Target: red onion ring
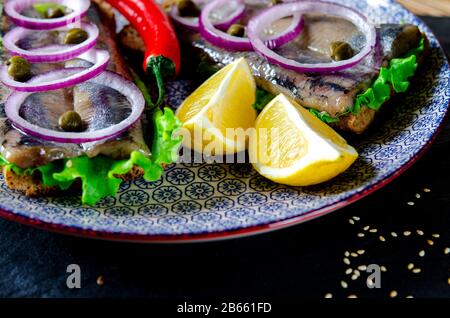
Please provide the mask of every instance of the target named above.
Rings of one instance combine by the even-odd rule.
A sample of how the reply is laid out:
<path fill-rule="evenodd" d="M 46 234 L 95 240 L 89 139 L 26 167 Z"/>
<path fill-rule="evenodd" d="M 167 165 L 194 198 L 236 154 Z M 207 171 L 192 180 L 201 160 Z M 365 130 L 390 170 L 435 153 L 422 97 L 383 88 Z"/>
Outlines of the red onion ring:
<path fill-rule="evenodd" d="M 354 9 L 335 3 L 323 1 L 299 1 L 279 5 L 271 8 L 265 11 L 250 21 L 248 29 L 248 37 L 255 51 L 272 63 L 280 66 L 284 68 L 300 72 L 335 72 L 349 68 L 359 63 L 372 51 L 376 44 L 376 31 L 374 26 L 368 21 L 366 17 Z M 366 45 L 357 55 L 347 60 L 335 62 L 311 64 L 305 63 L 300 63 L 294 60 L 288 59 L 276 53 L 261 39 L 260 34 L 267 25 L 284 17 L 290 16 L 294 13 L 303 13 L 318 12 L 334 16 L 340 16 L 350 21 L 366 35 Z"/>
<path fill-rule="evenodd" d="M 54 45 L 36 49 L 28 50 L 22 49 L 16 45 L 17 42 L 28 35 L 37 32 L 34 30 L 26 29 L 22 27 L 16 27 L 11 30 L 4 36 L 3 41 L 4 48 L 12 55 L 17 55 L 22 57 L 33 63 L 50 63 L 67 61 L 76 57 L 86 52 L 95 46 L 99 34 L 99 30 L 95 24 L 82 22 L 79 27 L 86 31 L 89 37 L 82 43 L 75 45 Z M 62 28 L 56 29 L 58 31 L 64 31 L 73 28 L 73 25 Z"/>
<path fill-rule="evenodd" d="M 245 2 L 242 0 L 214 0 L 203 9 L 199 19 L 200 33 L 205 39 L 214 45 L 228 50 L 243 51 L 252 51 L 253 47 L 248 38 L 244 38 L 232 36 L 218 29 L 211 23 L 210 18 L 212 11 L 230 1 L 236 2 L 240 4 Z M 293 21 L 290 27 L 282 32 L 281 34 L 269 38 L 268 45 L 272 48 L 278 47 L 287 43 L 296 37 L 301 31 L 303 27 L 303 17 L 299 15 L 294 15 Z M 275 6 L 271 8 L 277 7 Z"/>
<path fill-rule="evenodd" d="M 94 49 L 79 56 L 79 58 L 90 62 L 94 64 L 88 68 L 76 69 L 78 71 L 70 74 L 64 74 L 64 77 L 55 77 L 56 75 L 61 74 L 54 71 L 49 75 L 48 73 L 39 75 L 26 82 L 20 82 L 12 79 L 7 72 L 7 66 L 5 65 L 0 66 L 0 81 L 8 87 L 17 91 L 26 92 L 40 92 L 49 90 L 53 90 L 75 85 L 91 79 L 97 76 L 105 70 L 110 59 L 109 53 L 105 50 L 96 50 Z M 71 70 L 75 68 L 67 68 Z"/>
<path fill-rule="evenodd" d="M 72 24 L 80 20 L 84 16 L 85 16 L 90 6 L 90 0 L 12 0 L 6 2 L 4 9 L 6 13 L 17 26 L 19 26 L 30 29 L 35 29 L 44 30 L 57 28 Z M 21 14 L 24 9 L 31 7 L 34 3 L 53 3 L 62 5 L 72 10 L 72 12 L 60 18 L 48 19 L 41 19 L 28 17 Z"/>
<path fill-rule="evenodd" d="M 127 98 L 132 106 L 132 110 L 130 116 L 119 123 L 109 127 L 95 131 L 83 132 L 64 132 L 43 128 L 30 123 L 19 115 L 20 109 L 26 98 L 32 94 L 28 92 L 13 92 L 6 101 L 5 106 L 5 113 L 14 126 L 18 129 L 28 134 L 43 140 L 65 143 L 73 143 L 77 144 L 107 139 L 117 136 L 127 130 L 140 119 L 145 107 L 145 101 L 140 91 L 132 82 L 117 74 L 109 71 L 105 71 L 95 78 L 90 79 L 90 82 L 107 86 L 118 91 Z M 74 72 L 79 72 L 81 68 L 67 68 L 47 73 L 34 78 L 31 82 L 44 81 L 48 81 L 54 78 L 62 78 L 70 75 Z"/>
<path fill-rule="evenodd" d="M 199 32 L 199 17 L 181 17 L 179 14 L 178 9 L 176 5 L 172 5 L 170 12 L 172 19 L 178 24 L 187 29 L 195 32 Z M 235 23 L 240 19 L 241 19 L 245 12 L 245 4 L 240 4 L 238 2 L 236 7 L 230 16 L 225 17 L 214 23 L 215 27 L 221 30 L 227 30 L 231 25 Z M 192 0 L 196 5 L 200 7 L 206 3 L 210 2 L 210 0 Z M 232 4 L 237 4 L 234 2 L 229 2 Z"/>

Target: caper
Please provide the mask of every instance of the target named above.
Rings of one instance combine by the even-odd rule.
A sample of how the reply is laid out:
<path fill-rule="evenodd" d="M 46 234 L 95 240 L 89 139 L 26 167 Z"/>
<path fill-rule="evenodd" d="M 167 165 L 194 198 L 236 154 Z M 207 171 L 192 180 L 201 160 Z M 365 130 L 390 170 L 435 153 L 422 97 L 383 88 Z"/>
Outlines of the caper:
<path fill-rule="evenodd" d="M 178 0 L 177 3 L 178 14 L 182 17 L 198 17 L 200 14 L 200 10 L 196 4 L 191 0 Z"/>
<path fill-rule="evenodd" d="M 83 127 L 83 123 L 81 117 L 77 112 L 73 111 L 68 111 L 63 114 L 59 117 L 58 123 L 61 129 L 65 131 L 72 132 L 78 132 L 82 131 Z"/>
<path fill-rule="evenodd" d="M 330 48 L 331 54 L 331 58 L 336 61 L 340 61 L 349 59 L 354 56 L 354 52 L 351 46 L 346 42 L 341 41 L 331 42 Z"/>
<path fill-rule="evenodd" d="M 29 62 L 25 58 L 18 56 L 12 56 L 6 63 L 7 67 L 8 65 L 7 71 L 10 76 L 15 80 L 18 81 L 23 82 L 29 79 L 31 75 L 31 66 Z"/>
<path fill-rule="evenodd" d="M 412 48 L 417 47 L 422 37 L 422 35 L 418 27 L 413 25 L 408 24 L 403 26 L 401 31 L 397 35 L 391 46 L 392 50 L 392 58 L 399 57 L 403 55 Z"/>
<path fill-rule="evenodd" d="M 238 37 L 244 37 L 245 35 L 245 26 L 244 26 L 240 24 L 233 24 L 228 28 L 227 33 L 233 36 Z"/>
<path fill-rule="evenodd" d="M 64 38 L 64 44 L 79 44 L 85 41 L 88 37 L 88 33 L 82 29 L 80 28 L 73 28 L 68 31 Z"/>
<path fill-rule="evenodd" d="M 53 19 L 57 18 L 62 17 L 65 15 L 64 11 L 59 7 L 51 7 L 47 9 L 44 14 L 44 17 L 48 19 Z"/>

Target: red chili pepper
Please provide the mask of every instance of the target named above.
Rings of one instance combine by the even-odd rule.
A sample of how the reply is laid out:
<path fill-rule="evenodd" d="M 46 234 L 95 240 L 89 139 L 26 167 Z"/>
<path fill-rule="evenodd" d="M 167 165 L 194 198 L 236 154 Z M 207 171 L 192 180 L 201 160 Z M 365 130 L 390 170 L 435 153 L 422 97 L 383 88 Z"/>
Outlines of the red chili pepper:
<path fill-rule="evenodd" d="M 176 34 L 169 19 L 160 6 L 152 0 L 105 0 L 120 12 L 132 25 L 138 32 L 142 38 L 146 46 L 146 51 L 144 61 L 144 69 L 147 74 L 152 73 L 155 77 L 159 93 L 158 100 L 156 104 L 160 105 L 163 100 L 164 94 L 164 85 L 163 80 L 166 78 L 172 78 L 179 73 L 180 65 L 180 49 Z"/>

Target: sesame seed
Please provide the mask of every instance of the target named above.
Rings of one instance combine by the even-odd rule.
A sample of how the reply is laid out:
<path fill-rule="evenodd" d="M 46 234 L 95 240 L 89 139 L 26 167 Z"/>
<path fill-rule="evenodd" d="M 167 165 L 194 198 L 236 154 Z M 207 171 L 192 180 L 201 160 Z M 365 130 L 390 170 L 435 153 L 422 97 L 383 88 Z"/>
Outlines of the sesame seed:
<path fill-rule="evenodd" d="M 405 235 L 406 237 L 411 235 L 411 232 L 409 231 L 404 231 L 403 235 L 404 233 L 404 237 Z"/>
<path fill-rule="evenodd" d="M 406 203 L 410 206 L 414 206 L 415 204 L 415 203 L 411 201 Z"/>
<path fill-rule="evenodd" d="M 375 229 L 370 229 L 369 233 L 370 232 L 371 233 L 375 233 L 379 230 Z"/>
<path fill-rule="evenodd" d="M 411 271 L 416 274 L 417 274 L 421 272 L 421 269 L 419 268 L 415 268 Z"/>
<path fill-rule="evenodd" d="M 391 235 L 394 237 L 398 237 L 397 233 L 395 232 L 391 232 Z"/>
<path fill-rule="evenodd" d="M 348 288 L 348 284 L 344 281 L 341 281 L 341 287 L 345 289 Z"/>
<path fill-rule="evenodd" d="M 431 235 L 435 238 L 440 238 L 440 234 L 433 234 Z"/>
<path fill-rule="evenodd" d="M 425 188 L 424 187 L 423 192 L 428 193 L 432 192 L 431 191 L 429 188 Z"/>
<path fill-rule="evenodd" d="M 374 283 L 372 279 L 371 278 L 367 278 L 366 283 L 369 287 L 374 285 Z"/>
<path fill-rule="evenodd" d="M 350 255 L 350 252 L 347 251 L 343 254 L 347 257 L 351 256 Z"/>
<path fill-rule="evenodd" d="M 423 250 L 422 250 L 419 252 L 419 256 L 422 257 L 426 256 L 425 255 L 425 251 Z"/>
<path fill-rule="evenodd" d="M 381 266 L 380 268 L 382 272 L 387 272 L 387 268 L 385 266 Z"/>
<path fill-rule="evenodd" d="M 353 216 L 353 218 L 355 221 L 359 221 L 360 219 L 361 218 L 357 216 Z"/>
<path fill-rule="evenodd" d="M 101 286 L 104 285 L 104 278 L 103 276 L 99 276 L 96 281 L 97 285 Z"/>
<path fill-rule="evenodd" d="M 370 226 L 366 226 L 362 229 L 365 231 L 368 231 L 370 228 Z"/>
<path fill-rule="evenodd" d="M 324 297 L 327 298 L 331 298 L 334 296 L 330 293 L 327 293 L 327 295 L 326 293 Z"/>
<path fill-rule="evenodd" d="M 356 224 L 355 223 L 353 219 L 349 219 L 349 223 L 352 225 Z"/>
<path fill-rule="evenodd" d="M 352 273 L 353 271 L 353 269 L 352 268 L 348 268 L 345 272 L 346 275 L 348 275 Z"/>
<path fill-rule="evenodd" d="M 349 295 L 348 298 L 357 298 L 357 296 L 352 294 L 353 295 Z"/>
<path fill-rule="evenodd" d="M 366 271 L 367 270 L 367 266 L 365 265 L 362 265 L 358 266 L 358 269 L 362 271 Z"/>
<path fill-rule="evenodd" d="M 430 246 L 434 245 L 434 242 L 431 240 L 427 240 L 427 242 Z"/>
<path fill-rule="evenodd" d="M 413 263 L 409 263 L 407 267 L 410 271 L 411 270 L 414 268 L 414 264 Z"/>
<path fill-rule="evenodd" d="M 354 274 L 354 275 L 351 276 L 351 279 L 354 280 L 358 279 L 359 277 L 359 276 Z"/>
<path fill-rule="evenodd" d="M 366 235 L 363 233 L 358 233 L 357 237 L 358 236 L 359 237 L 363 237 Z"/>
<path fill-rule="evenodd" d="M 363 255 L 365 252 L 365 250 L 359 250 L 356 252 L 360 255 Z"/>
<path fill-rule="evenodd" d="M 358 254 L 353 252 L 350 254 L 350 255 L 355 258 L 358 257 Z"/>
<path fill-rule="evenodd" d="M 394 290 L 390 292 L 390 297 L 393 298 L 397 297 L 398 295 L 397 291 Z"/>
<path fill-rule="evenodd" d="M 355 276 L 356 274 L 359 278 L 360 274 L 359 270 L 355 270 L 354 273 Z"/>
<path fill-rule="evenodd" d="M 418 193 L 414 196 L 418 199 L 422 198 L 420 197 L 422 196 Z"/>
<path fill-rule="evenodd" d="M 387 241 L 386 240 L 383 236 L 379 236 L 379 240 L 383 242 Z"/>
<path fill-rule="evenodd" d="M 445 247 L 444 254 L 448 255 L 446 254 L 450 254 L 450 249 L 448 246 L 446 249 Z"/>
<path fill-rule="evenodd" d="M 409 296 L 406 296 L 406 298 L 415 298 L 411 295 L 407 295 Z"/>
<path fill-rule="evenodd" d="M 424 234 L 425 233 L 421 230 L 418 230 L 416 231 L 418 235 L 423 236 Z"/>
<path fill-rule="evenodd" d="M 345 264 L 350 265 L 350 260 L 348 258 L 344 258 L 343 261 Z"/>

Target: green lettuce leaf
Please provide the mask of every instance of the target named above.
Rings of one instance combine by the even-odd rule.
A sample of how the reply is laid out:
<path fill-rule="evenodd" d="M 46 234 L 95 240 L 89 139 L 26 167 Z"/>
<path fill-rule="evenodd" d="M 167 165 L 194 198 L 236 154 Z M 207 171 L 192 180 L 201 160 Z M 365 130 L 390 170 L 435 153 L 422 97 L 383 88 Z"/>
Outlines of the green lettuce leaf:
<path fill-rule="evenodd" d="M 391 91 L 390 87 L 387 83 L 390 73 L 386 68 L 382 68 L 380 71 L 379 77 L 377 78 L 370 88 L 369 88 L 363 93 L 357 96 L 354 107 L 352 109 L 352 114 L 359 114 L 362 104 L 372 109 L 377 110 L 385 103 L 384 102 L 390 98 Z"/>
<path fill-rule="evenodd" d="M 172 110 L 168 108 L 164 108 L 164 111 L 158 110 L 153 114 L 154 130 L 154 138 L 152 146 L 152 157 L 155 163 L 159 165 L 162 164 L 169 164 L 178 160 L 178 151 L 182 141 L 182 136 L 175 136 L 174 133 L 181 127 L 181 123 Z"/>
<path fill-rule="evenodd" d="M 264 108 L 275 96 L 271 94 L 265 90 L 261 88 L 257 87 L 256 92 L 256 98 L 255 102 L 252 106 L 258 111 L 262 111 Z"/>
<path fill-rule="evenodd" d="M 221 68 L 216 67 L 205 61 L 200 61 L 196 69 L 197 76 L 201 78 L 199 79 L 207 79 L 216 73 Z"/>
<path fill-rule="evenodd" d="M 82 202 L 86 204 L 93 205 L 105 196 L 112 196 L 116 194 L 122 181 L 118 178 L 109 176 L 109 172 L 114 163 L 114 159 L 102 156 L 91 158 L 84 156 L 80 157 L 74 158 L 64 160 L 64 165 L 63 170 L 59 172 L 55 172 L 51 174 L 51 183 L 56 183 L 62 188 L 70 184 L 70 185 L 77 179 L 81 179 L 82 187 Z M 45 183 L 45 179 L 43 179 L 44 185 Z"/>
<path fill-rule="evenodd" d="M 313 114 L 321 120 L 326 123 L 332 123 L 339 122 L 339 118 L 337 118 L 330 116 L 327 112 L 323 111 L 319 111 L 311 108 L 310 110 L 309 108 L 309 112 Z"/>
<path fill-rule="evenodd" d="M 117 192 L 122 181 L 118 177 L 118 175 L 126 174 L 132 169 L 134 165 L 138 166 L 144 170 L 144 179 L 150 182 L 160 179 L 164 171 L 161 164 L 169 164 L 178 160 L 178 151 L 182 141 L 182 137 L 173 135 L 181 126 L 181 122 L 176 117 L 171 109 L 166 108 L 162 111 L 156 111 L 153 117 L 154 123 L 154 139 L 151 157 L 137 151 L 132 152 L 129 159 L 121 160 L 117 160 L 104 156 L 99 156 L 92 158 L 84 156 L 56 161 L 40 167 L 27 169 L 22 169 L 9 162 L 0 155 L 0 166 L 7 165 L 8 169 L 13 169 L 14 172 L 20 175 L 27 174 L 31 175 L 37 171 L 41 174 L 43 184 L 47 186 L 58 186 L 64 190 L 68 189 L 77 179 L 80 179 L 82 184 L 82 203 L 90 205 L 94 205 L 102 198 L 108 196 L 114 196 Z"/>
<path fill-rule="evenodd" d="M 2 166 L 9 164 L 7 160 L 2 156 L 0 154 L 0 167 L 4 167 Z"/>
<path fill-rule="evenodd" d="M 362 105 L 377 111 L 391 96 L 390 84 L 396 93 L 406 92 L 410 84 L 409 78 L 411 78 L 415 73 L 418 67 L 417 58 L 424 52 L 425 44 L 424 38 L 422 38 L 418 47 L 407 52 L 404 57 L 392 59 L 387 67 L 382 67 L 379 75 L 370 88 L 357 96 L 354 107 L 350 110 L 354 114 L 358 114 Z"/>

